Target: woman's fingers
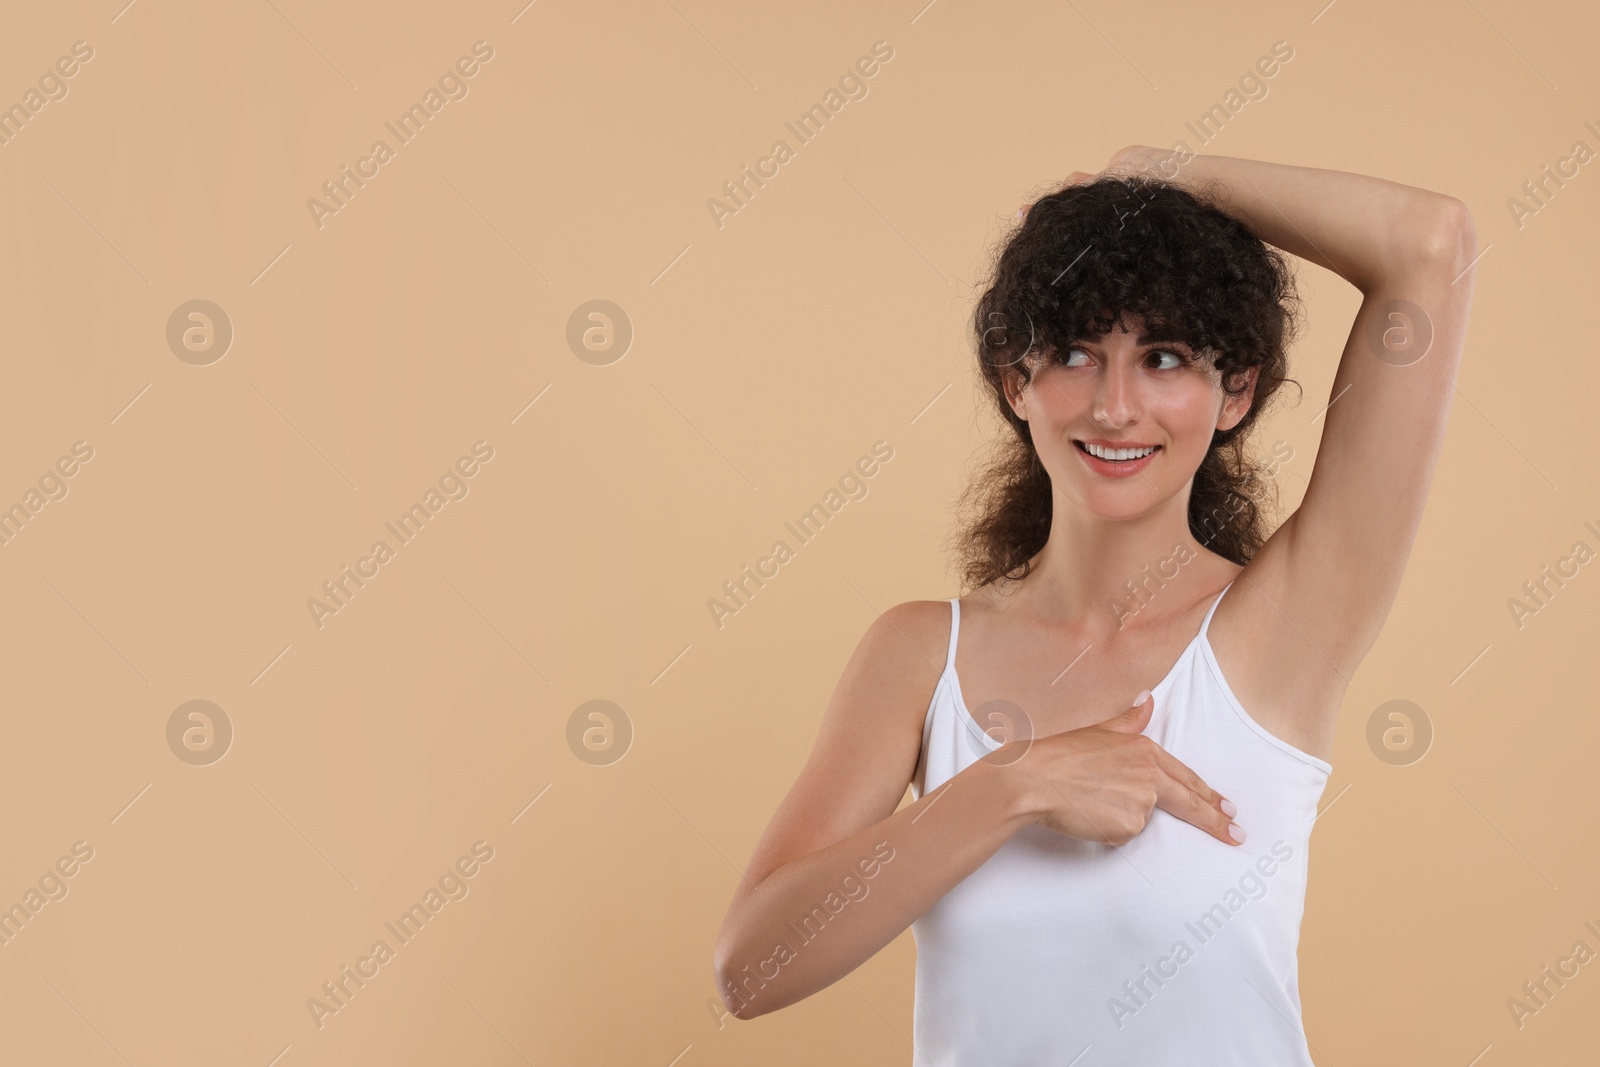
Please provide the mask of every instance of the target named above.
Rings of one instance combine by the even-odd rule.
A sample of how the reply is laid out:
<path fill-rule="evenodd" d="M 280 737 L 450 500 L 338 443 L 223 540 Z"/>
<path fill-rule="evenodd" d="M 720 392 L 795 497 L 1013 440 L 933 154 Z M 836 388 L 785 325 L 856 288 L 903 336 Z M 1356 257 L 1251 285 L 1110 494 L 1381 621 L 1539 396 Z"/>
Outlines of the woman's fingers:
<path fill-rule="evenodd" d="M 1244 842 L 1244 832 L 1217 806 L 1205 800 L 1198 793 L 1172 778 L 1164 777 L 1158 789 L 1157 807 L 1195 826 L 1226 844 L 1236 845 Z"/>
<path fill-rule="evenodd" d="M 1073 185 L 1094 180 L 1095 175 L 1081 171 L 1075 171 L 1070 173 L 1065 180 L 1065 185 Z M 1016 216 L 1020 219 L 1025 218 L 1032 206 L 1032 202 L 1020 205 Z"/>
<path fill-rule="evenodd" d="M 1192 769 L 1157 744 L 1156 755 L 1158 767 L 1163 773 L 1163 784 L 1158 787 L 1157 806 L 1203 830 L 1225 843 L 1238 844 L 1244 841 L 1244 831 L 1232 823 L 1231 802 L 1211 788 Z M 1236 838 L 1230 830 L 1231 825 L 1238 832 Z"/>

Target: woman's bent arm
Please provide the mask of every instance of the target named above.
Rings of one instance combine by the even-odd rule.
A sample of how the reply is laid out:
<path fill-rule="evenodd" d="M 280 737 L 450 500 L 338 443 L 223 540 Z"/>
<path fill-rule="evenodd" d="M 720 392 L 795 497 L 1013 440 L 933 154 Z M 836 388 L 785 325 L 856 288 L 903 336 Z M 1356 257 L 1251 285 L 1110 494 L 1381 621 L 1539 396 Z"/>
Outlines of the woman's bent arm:
<path fill-rule="evenodd" d="M 1180 155 L 1142 146 L 1129 146 L 1113 157 L 1112 171 L 1136 173 L 1144 168 L 1191 191 L 1217 197 L 1218 206 L 1243 221 L 1261 240 L 1337 273 L 1365 295 L 1381 287 L 1411 284 L 1420 265 L 1425 270 L 1441 257 L 1458 257 L 1463 248 L 1463 230 L 1471 225 L 1463 204 L 1452 196 L 1376 177 L 1343 171 L 1215 155 Z"/>
<path fill-rule="evenodd" d="M 799 1000 L 839 979 L 868 958 L 999 848 L 1024 821 L 1022 796 L 1003 768 L 981 763 L 965 770 L 943 788 L 896 812 L 917 765 L 925 716 L 949 645 L 950 605 L 936 601 L 918 601 L 892 607 L 869 626 L 841 676 L 825 712 L 810 757 L 765 830 L 736 889 L 716 943 L 713 968 L 726 1005 L 740 1018 L 750 1018 Z"/>
<path fill-rule="evenodd" d="M 1020 828 L 1032 820 L 1006 766 L 979 760 L 927 796 L 843 840 L 778 868 L 752 890 L 747 885 L 727 917 L 716 950 L 715 969 L 723 1001 L 736 1017 L 748 1019 L 794 1003 L 832 984 L 868 959 L 989 858 Z"/>

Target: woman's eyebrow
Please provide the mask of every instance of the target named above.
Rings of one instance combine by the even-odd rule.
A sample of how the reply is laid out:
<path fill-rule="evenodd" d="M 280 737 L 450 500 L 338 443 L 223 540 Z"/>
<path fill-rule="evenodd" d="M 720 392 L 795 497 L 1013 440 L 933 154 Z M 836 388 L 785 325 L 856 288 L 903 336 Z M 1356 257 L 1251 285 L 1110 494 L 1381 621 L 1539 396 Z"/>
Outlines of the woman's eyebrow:
<path fill-rule="evenodd" d="M 1136 346 L 1145 347 L 1156 345 L 1164 345 L 1181 347 L 1192 352 L 1196 351 L 1195 347 L 1180 337 L 1173 335 L 1162 335 L 1154 336 L 1142 333 L 1135 340 Z M 1068 344 L 1090 344 L 1098 347 L 1109 334 L 1102 334 L 1097 336 L 1080 335 L 1070 340 Z"/>

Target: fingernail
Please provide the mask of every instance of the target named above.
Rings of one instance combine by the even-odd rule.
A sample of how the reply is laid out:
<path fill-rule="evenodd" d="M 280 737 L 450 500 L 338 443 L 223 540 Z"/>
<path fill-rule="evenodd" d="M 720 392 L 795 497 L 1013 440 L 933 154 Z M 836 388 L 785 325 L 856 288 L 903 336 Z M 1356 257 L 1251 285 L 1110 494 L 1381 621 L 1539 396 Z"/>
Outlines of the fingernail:
<path fill-rule="evenodd" d="M 1137 694 L 1132 703 L 1132 707 L 1137 708 L 1142 706 L 1151 696 L 1151 692 L 1147 689 L 1143 689 Z"/>
<path fill-rule="evenodd" d="M 1246 834 L 1237 824 L 1230 822 L 1228 829 L 1230 835 L 1237 843 L 1243 843 L 1246 838 Z"/>
<path fill-rule="evenodd" d="M 1237 811 L 1236 807 L 1228 798 L 1223 798 L 1220 802 L 1219 807 L 1231 818 L 1237 815 Z"/>

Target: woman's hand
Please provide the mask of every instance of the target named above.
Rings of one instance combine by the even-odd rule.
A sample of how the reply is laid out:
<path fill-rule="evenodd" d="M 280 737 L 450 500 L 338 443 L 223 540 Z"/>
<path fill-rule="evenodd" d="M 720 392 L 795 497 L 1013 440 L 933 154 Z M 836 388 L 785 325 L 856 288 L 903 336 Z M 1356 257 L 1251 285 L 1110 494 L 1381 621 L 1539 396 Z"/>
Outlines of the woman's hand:
<path fill-rule="evenodd" d="M 1157 156 L 1163 158 L 1170 153 L 1144 146 L 1126 146 L 1113 155 L 1105 168 L 1097 174 L 1074 170 L 1067 177 L 1064 184 L 1071 185 L 1081 184 L 1109 176 L 1125 176 L 1139 173 L 1158 162 Z M 1032 206 L 1031 202 L 1019 206 L 1018 219 L 1024 218 Z"/>
<path fill-rule="evenodd" d="M 1070 837 L 1113 845 L 1124 844 L 1143 831 L 1157 806 L 1228 844 L 1242 843 L 1245 833 L 1230 821 L 1235 807 L 1160 745 L 1142 733 L 1153 710 L 1153 696 L 1141 692 L 1142 703 L 1101 723 L 1036 739 L 1010 742 L 993 755 L 998 761 L 1013 760 L 1036 821 Z M 1230 835 L 1230 826 L 1239 833 L 1237 839 Z M 1004 756 L 1009 746 L 1020 746 Z"/>
<path fill-rule="evenodd" d="M 1104 173 L 1109 175 L 1130 176 L 1151 169 L 1161 170 L 1162 164 L 1174 154 L 1172 150 L 1161 149 L 1140 145 L 1129 145 L 1113 154 Z"/>

